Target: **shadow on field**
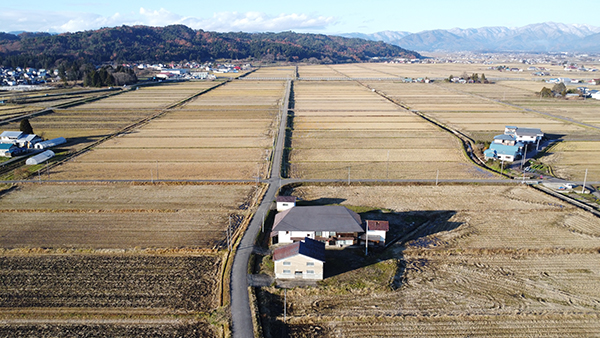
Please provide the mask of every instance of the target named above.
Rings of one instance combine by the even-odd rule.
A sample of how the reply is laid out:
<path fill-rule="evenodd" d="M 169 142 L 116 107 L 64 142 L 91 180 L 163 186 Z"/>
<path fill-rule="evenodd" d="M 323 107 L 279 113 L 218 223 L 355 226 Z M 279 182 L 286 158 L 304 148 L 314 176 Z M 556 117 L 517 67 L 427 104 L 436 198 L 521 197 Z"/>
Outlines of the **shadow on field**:
<path fill-rule="evenodd" d="M 403 253 L 407 244 L 412 248 L 421 249 L 434 248 L 445 243 L 436 234 L 446 231 L 451 231 L 459 227 L 462 223 L 450 221 L 457 212 L 450 210 L 428 211 L 390 212 L 383 210 L 371 210 L 359 214 L 362 220 L 384 220 L 389 222 L 390 230 L 387 234 L 387 243 L 385 247 L 370 247 L 366 257 L 364 245 L 341 249 L 326 249 L 326 259 L 323 282 L 334 289 L 360 289 L 366 286 L 363 281 L 377 284 L 382 287 L 390 287 L 395 290 L 402 286 L 407 269 L 420 269 L 427 265 L 427 259 L 411 260 L 410 265 L 406 263 Z M 331 328 L 317 324 L 294 324 L 286 323 L 282 320 L 285 295 L 283 288 L 269 289 L 255 288 L 260 310 L 260 319 L 265 337 L 328 337 L 332 335 Z M 307 201 L 309 205 L 341 203 L 344 199 L 322 198 L 317 200 Z M 294 302 L 288 296 L 286 304 L 287 315 L 296 316 Z M 257 265 L 263 265 L 263 269 L 273 269 L 272 260 L 262 260 L 261 256 Z M 318 302 L 319 309 L 329 309 L 336 306 L 326 302 Z M 392 259 L 395 264 L 377 264 Z M 320 282 L 310 288 L 319 288 Z M 266 246 L 267 240 L 263 239 L 262 244 Z M 302 283 L 298 283 L 297 287 L 302 287 Z"/>
<path fill-rule="evenodd" d="M 79 137 L 69 138 L 65 144 L 60 146 L 65 147 L 71 147 L 75 146 L 79 144 L 93 143 L 102 138 L 108 136 L 107 134 L 103 135 L 97 135 L 86 137 Z"/>
<path fill-rule="evenodd" d="M 310 200 L 305 200 L 299 201 L 297 202 L 297 206 L 314 206 L 329 205 L 340 204 L 347 200 L 346 199 L 336 198 L 318 198 L 320 199 Z"/>
<path fill-rule="evenodd" d="M 325 279 L 375 264 L 381 261 L 393 258 L 397 260 L 398 266 L 391 286 L 395 289 L 401 286 L 405 269 L 405 265 L 402 253 L 405 243 L 411 241 L 411 248 L 433 248 L 442 244 L 441 240 L 434 235 L 439 232 L 455 230 L 463 223 L 449 221 L 457 212 L 448 210 L 436 211 L 385 212 L 375 210 L 359 214 L 362 220 L 384 220 L 390 223 L 390 231 L 386 234 L 386 247 L 369 246 L 369 255 L 365 257 L 365 246 L 354 247 L 337 250 L 326 250 Z"/>

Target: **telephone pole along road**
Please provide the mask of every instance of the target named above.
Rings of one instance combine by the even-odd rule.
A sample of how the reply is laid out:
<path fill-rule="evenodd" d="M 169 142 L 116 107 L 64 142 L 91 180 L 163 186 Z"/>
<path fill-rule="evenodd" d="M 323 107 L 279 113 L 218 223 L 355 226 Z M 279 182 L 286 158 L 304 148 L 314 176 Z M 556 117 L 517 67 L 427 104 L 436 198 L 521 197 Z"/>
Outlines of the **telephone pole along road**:
<path fill-rule="evenodd" d="M 280 187 L 278 182 L 281 177 L 281 169 L 289 106 L 289 100 L 291 88 L 291 80 L 288 80 L 286 85 L 285 98 L 280 113 L 280 123 L 275 148 L 273 152 L 271 172 L 269 181 L 271 182 L 264 197 L 241 240 L 234 257 L 231 275 L 230 290 L 232 329 L 234 338 L 243 338 L 254 337 L 254 331 L 248 291 L 248 267 L 249 259 L 253 249 L 255 241 L 262 224 L 262 215 L 266 215 Z"/>

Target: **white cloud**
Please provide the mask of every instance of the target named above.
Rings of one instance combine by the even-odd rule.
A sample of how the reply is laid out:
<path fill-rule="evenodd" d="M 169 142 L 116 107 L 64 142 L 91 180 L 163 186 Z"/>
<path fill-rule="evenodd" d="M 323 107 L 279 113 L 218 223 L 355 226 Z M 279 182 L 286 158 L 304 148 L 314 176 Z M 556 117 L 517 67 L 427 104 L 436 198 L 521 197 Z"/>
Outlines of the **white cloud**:
<path fill-rule="evenodd" d="M 336 24 L 336 19 L 330 16 L 310 15 L 297 13 L 272 15 L 261 12 L 248 12 L 244 13 L 232 12 L 222 12 L 214 13 L 210 18 L 200 18 L 180 15 L 169 11 L 163 8 L 156 10 L 147 9 L 142 7 L 138 13 L 115 14 L 107 17 L 96 14 L 84 12 L 63 12 L 6 10 L 0 11 L 0 31 L 35 31 L 58 32 L 72 32 L 124 25 L 135 25 L 164 26 L 174 24 L 182 24 L 195 29 L 202 29 L 208 31 L 218 31 L 222 32 L 235 31 L 255 32 L 270 31 L 276 32 L 290 30 L 305 31 L 309 30 L 316 31 L 323 30 L 332 25 Z"/>

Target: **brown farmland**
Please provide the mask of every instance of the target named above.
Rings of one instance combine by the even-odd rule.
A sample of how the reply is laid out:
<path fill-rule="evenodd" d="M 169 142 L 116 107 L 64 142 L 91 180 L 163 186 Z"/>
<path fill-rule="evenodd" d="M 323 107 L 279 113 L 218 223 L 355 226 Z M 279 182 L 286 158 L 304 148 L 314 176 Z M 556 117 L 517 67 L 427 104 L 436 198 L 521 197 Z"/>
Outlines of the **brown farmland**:
<path fill-rule="evenodd" d="M 287 315 L 288 331 L 292 337 L 304 337 L 318 334 L 322 337 L 430 337 L 468 335 L 483 337 L 568 337 L 595 336 L 600 333 L 600 270 L 597 263 L 600 246 L 600 220 L 594 216 L 575 208 L 526 186 L 413 186 L 331 187 L 304 186 L 294 189 L 293 194 L 307 201 L 329 198 L 350 206 L 355 205 L 390 211 L 372 212 L 364 216 L 390 220 L 391 233 L 402 240 L 384 251 L 372 252 L 369 258 L 364 258 L 364 250 L 329 251 L 325 271 L 326 279 L 315 287 L 290 289 L 287 293 Z M 282 289 L 262 288 L 261 299 L 271 304 L 282 304 Z M 266 306 L 262 308 L 274 318 L 282 319 L 281 306 Z M 272 334 L 277 335 L 281 328 L 279 322 L 265 321 Z"/>

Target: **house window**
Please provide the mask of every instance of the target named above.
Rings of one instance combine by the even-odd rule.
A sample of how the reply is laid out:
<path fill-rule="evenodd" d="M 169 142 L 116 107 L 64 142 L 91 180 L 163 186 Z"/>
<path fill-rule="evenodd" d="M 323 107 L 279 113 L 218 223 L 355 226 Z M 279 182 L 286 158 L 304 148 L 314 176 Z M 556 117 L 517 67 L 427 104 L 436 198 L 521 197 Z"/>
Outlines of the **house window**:
<path fill-rule="evenodd" d="M 316 233 L 315 231 L 315 236 L 318 237 L 322 237 L 322 232 L 321 231 L 317 231 Z"/>
<path fill-rule="evenodd" d="M 307 262 L 306 265 L 309 266 L 314 266 L 314 262 Z"/>
<path fill-rule="evenodd" d="M 314 274 L 315 273 L 314 270 L 306 270 L 306 273 L 309 274 Z"/>
<path fill-rule="evenodd" d="M 284 269 L 283 272 L 283 274 L 291 274 L 291 270 L 288 270 Z"/>
<path fill-rule="evenodd" d="M 288 204 L 287 203 L 283 203 L 282 206 L 288 206 Z"/>
<path fill-rule="evenodd" d="M 283 264 L 285 266 L 290 266 L 291 264 L 292 263 L 288 261 L 284 261 Z"/>
<path fill-rule="evenodd" d="M 336 232 L 329 232 L 330 237 L 335 237 L 336 236 Z"/>

